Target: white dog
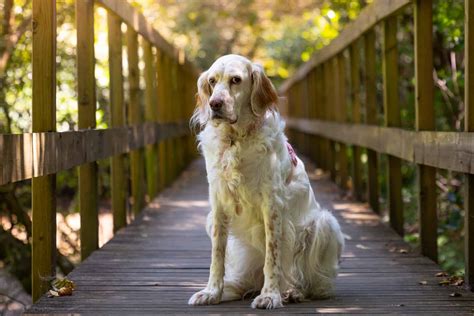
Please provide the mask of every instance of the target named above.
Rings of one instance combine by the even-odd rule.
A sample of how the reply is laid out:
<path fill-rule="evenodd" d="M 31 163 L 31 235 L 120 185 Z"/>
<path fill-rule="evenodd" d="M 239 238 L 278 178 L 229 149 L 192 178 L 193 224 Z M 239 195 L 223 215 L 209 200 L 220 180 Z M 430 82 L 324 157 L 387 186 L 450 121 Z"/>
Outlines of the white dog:
<path fill-rule="evenodd" d="M 238 55 L 227 55 L 218 59 L 198 80 L 198 104 L 191 122 L 203 128 L 198 137 L 200 148 L 205 158 L 208 178 L 211 209 L 208 218 L 207 230 L 212 242 L 212 257 L 209 280 L 206 288 L 194 294 L 188 302 L 192 305 L 204 305 L 239 299 L 250 293 L 260 293 L 252 302 L 252 308 L 280 308 L 284 302 L 331 296 L 333 288 L 332 282 L 337 273 L 338 264 L 344 244 L 343 236 L 337 221 L 330 212 L 321 208 L 316 201 L 302 161 L 296 157 L 284 134 L 285 124 L 276 110 L 278 99 L 277 93 L 261 67 Z"/>

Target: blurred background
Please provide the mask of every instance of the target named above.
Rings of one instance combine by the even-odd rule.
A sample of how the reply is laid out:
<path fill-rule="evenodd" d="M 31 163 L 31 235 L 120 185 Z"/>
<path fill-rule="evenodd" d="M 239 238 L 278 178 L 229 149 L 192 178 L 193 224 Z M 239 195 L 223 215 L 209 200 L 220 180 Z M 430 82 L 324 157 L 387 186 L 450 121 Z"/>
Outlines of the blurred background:
<path fill-rule="evenodd" d="M 262 64 L 277 87 L 315 52 L 335 38 L 348 23 L 357 17 L 362 8 L 373 1 L 357 0 L 233 0 L 130 0 L 167 40 L 184 51 L 187 57 L 202 69 L 206 69 L 219 56 L 230 53 L 242 54 Z M 0 134 L 31 132 L 32 79 L 31 74 L 31 0 L 0 0 Z M 434 62 L 436 126 L 439 131 L 463 131 L 464 66 L 463 61 L 464 39 L 464 0 L 434 0 Z M 30 180 L 0 187 L 0 311 L 8 304 L 25 305 L 30 291 L 30 267 L 31 205 Z M 76 59 L 76 41 L 74 0 L 57 0 L 57 131 L 77 130 Z M 440 264 L 450 273 L 460 273 L 463 268 L 463 202 L 460 190 L 463 180 L 461 174 L 440 170 L 437 174 Z M 79 228 L 80 224 L 76 195 L 78 182 L 75 169 L 57 174 L 58 209 L 57 218 L 58 273 L 67 274 L 80 260 Z M 399 87 L 403 128 L 414 129 L 414 87 L 413 52 L 412 13 L 409 9 L 399 17 L 400 82 Z M 97 128 L 105 128 L 108 124 L 108 57 L 106 11 L 98 6 L 95 11 L 95 43 L 97 91 Z M 415 186 L 415 166 L 404 161 L 402 166 L 406 240 L 416 247 L 418 243 L 417 209 Z M 100 246 L 113 236 L 110 197 L 109 159 L 99 162 L 100 170 Z M 382 187 L 381 198 L 382 207 L 386 209 L 386 188 L 385 159 L 381 156 L 380 181 Z M 378 101 L 380 123 L 383 122 L 381 63 L 378 59 Z M 22 292 L 22 299 L 10 300 L 11 292 Z M 361 162 L 367 163 L 364 155 Z"/>

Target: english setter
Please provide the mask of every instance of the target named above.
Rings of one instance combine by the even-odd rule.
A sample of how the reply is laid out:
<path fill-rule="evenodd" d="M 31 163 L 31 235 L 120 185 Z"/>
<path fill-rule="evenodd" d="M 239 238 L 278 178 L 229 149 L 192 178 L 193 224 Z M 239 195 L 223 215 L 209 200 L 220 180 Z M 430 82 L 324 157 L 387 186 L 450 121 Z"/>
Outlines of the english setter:
<path fill-rule="evenodd" d="M 294 153 L 284 133 L 285 124 L 276 109 L 278 98 L 277 92 L 261 67 L 238 55 L 227 55 L 220 58 L 198 78 L 197 108 L 191 120 L 192 124 L 201 126 L 201 131 L 198 136 L 199 146 L 205 158 L 211 209 L 207 219 L 207 232 L 212 242 L 212 254 L 209 279 L 206 288 L 194 294 L 189 300 L 190 305 L 204 305 L 239 299 L 250 293 L 260 293 L 252 302 L 251 307 L 269 309 L 282 307 L 284 302 L 297 302 L 305 299 L 322 298 L 331 296 L 344 241 L 339 224 L 330 212 L 320 207 L 315 198 L 303 163 Z"/>

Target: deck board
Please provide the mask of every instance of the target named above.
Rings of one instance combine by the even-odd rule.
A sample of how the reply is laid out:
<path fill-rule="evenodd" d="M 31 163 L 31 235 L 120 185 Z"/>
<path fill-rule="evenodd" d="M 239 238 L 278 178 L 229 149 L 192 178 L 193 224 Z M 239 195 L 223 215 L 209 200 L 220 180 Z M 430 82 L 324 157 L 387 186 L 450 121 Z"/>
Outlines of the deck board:
<path fill-rule="evenodd" d="M 210 242 L 204 230 L 204 225 L 209 206 L 207 199 L 207 186 L 203 161 L 197 159 L 170 188 L 166 190 L 128 227 L 119 231 L 115 237 L 101 249 L 95 252 L 68 276 L 78 284 L 73 296 L 49 298 L 44 296 L 29 310 L 28 314 L 52 314 L 65 313 L 102 315 L 169 314 L 263 314 L 269 312 L 250 309 L 250 300 L 229 302 L 214 306 L 194 307 L 186 305 L 191 294 L 205 286 L 208 277 L 210 258 Z M 341 224 L 347 245 L 343 255 L 340 272 L 336 282 L 336 294 L 334 298 L 288 305 L 270 313 L 291 314 L 326 313 L 337 314 L 410 314 L 471 315 L 474 310 L 474 294 L 458 287 L 437 285 L 441 279 L 434 275 L 441 270 L 435 263 L 411 250 L 396 233 L 380 221 L 379 217 L 370 211 L 365 204 L 354 202 L 343 198 L 336 186 L 324 176 L 311 181 L 318 200 L 325 207 L 333 209 Z M 450 297 L 453 292 L 461 293 L 461 297 Z M 420 285 L 419 281 L 427 281 L 427 285 Z"/>

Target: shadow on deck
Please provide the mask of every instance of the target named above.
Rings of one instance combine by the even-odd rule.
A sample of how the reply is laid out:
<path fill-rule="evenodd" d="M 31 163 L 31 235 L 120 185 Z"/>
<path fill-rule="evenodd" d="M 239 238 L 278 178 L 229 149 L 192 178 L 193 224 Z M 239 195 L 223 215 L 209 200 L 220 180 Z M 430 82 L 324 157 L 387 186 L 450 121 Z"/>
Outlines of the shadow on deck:
<path fill-rule="evenodd" d="M 226 303 L 219 305 L 203 307 L 191 307 L 186 304 L 191 294 L 206 285 L 210 258 L 210 242 L 205 232 L 204 225 L 209 206 L 207 199 L 207 186 L 203 161 L 199 160 L 193 163 L 172 186 L 150 205 L 132 225 L 118 232 L 115 238 L 91 256 L 68 276 L 78 284 L 73 296 L 49 298 L 43 296 L 28 313 L 67 313 L 102 314 L 161 314 L 188 313 L 195 314 L 210 313 L 214 314 L 235 313 L 266 313 L 250 309 L 250 300 Z M 337 282 L 335 298 L 289 305 L 271 313 L 293 314 L 302 313 L 399 314 L 471 314 L 474 307 L 474 294 L 456 287 L 438 285 L 440 278 L 434 275 L 441 270 L 436 264 L 414 252 L 364 204 L 344 200 L 338 188 L 324 176 L 312 181 L 317 198 L 324 207 L 333 209 L 340 221 L 346 236 L 347 244 Z M 450 297 L 453 292 L 461 293 L 460 297 Z M 426 280 L 425 286 L 419 283 Z"/>

